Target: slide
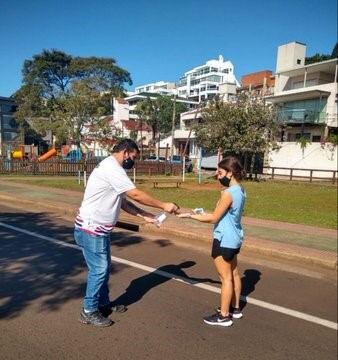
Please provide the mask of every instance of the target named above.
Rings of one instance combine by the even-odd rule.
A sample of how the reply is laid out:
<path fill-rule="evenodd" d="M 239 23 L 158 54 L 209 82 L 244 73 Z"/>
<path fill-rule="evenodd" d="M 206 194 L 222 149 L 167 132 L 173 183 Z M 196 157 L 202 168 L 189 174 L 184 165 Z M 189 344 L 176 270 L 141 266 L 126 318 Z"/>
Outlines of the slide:
<path fill-rule="evenodd" d="M 43 161 L 47 160 L 51 157 L 56 155 L 57 153 L 56 149 L 54 148 L 53 148 L 47 152 L 39 157 L 38 160 L 39 161 Z"/>

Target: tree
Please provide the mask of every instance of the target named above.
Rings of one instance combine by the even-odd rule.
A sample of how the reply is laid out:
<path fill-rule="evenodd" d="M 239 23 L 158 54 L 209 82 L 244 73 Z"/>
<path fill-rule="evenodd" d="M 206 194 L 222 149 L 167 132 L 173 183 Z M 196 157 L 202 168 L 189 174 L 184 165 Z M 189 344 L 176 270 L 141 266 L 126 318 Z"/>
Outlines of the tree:
<path fill-rule="evenodd" d="M 136 107 L 136 112 L 138 113 L 141 123 L 145 122 L 151 127 L 152 131 L 152 135 L 153 143 L 157 141 L 160 142 L 160 139 L 169 134 L 171 130 L 172 124 L 172 119 L 174 107 L 173 99 L 168 96 L 162 96 L 160 95 L 153 99 L 149 97 L 139 102 Z M 176 103 L 175 120 L 176 125 L 179 121 L 181 113 L 187 111 L 186 105 L 180 102 Z"/>
<path fill-rule="evenodd" d="M 90 122 L 87 128 L 96 129 L 94 133 L 104 135 L 107 131 L 106 125 L 97 114 L 105 115 L 111 111 L 110 100 L 111 94 L 121 93 L 124 83 L 132 84 L 129 72 L 119 67 L 114 58 L 82 57 L 74 57 L 58 50 L 45 50 L 40 54 L 36 55 L 30 60 L 25 60 L 23 67 L 23 86 L 16 92 L 15 96 L 18 107 L 16 115 L 18 120 L 23 122 L 27 119 L 34 129 L 45 135 L 49 130 L 56 136 L 58 141 L 62 142 L 66 140 L 77 143 L 82 140 L 79 131 L 84 129 L 85 122 Z M 80 104 L 83 106 L 83 111 L 76 107 Z M 88 106 L 84 101 L 89 101 Z M 82 118 L 82 124 L 78 123 Z M 74 120 L 69 118 L 75 116 Z M 74 124 L 78 126 L 73 129 Z"/>
<path fill-rule="evenodd" d="M 273 146 L 277 146 L 274 137 L 277 131 L 277 125 L 275 121 L 274 111 L 271 107 L 264 104 L 261 100 L 250 98 L 243 94 L 236 103 L 229 103 L 218 100 L 212 101 L 208 105 L 202 112 L 202 119 L 198 125 L 195 125 L 195 131 L 197 140 L 200 145 L 207 150 L 214 152 L 221 148 L 223 153 L 231 153 L 244 158 L 245 168 L 249 156 L 251 156 L 251 163 L 250 174 L 252 174 L 254 164 L 257 154 L 264 153 Z"/>
<path fill-rule="evenodd" d="M 310 57 L 306 57 L 305 60 L 305 65 L 307 65 L 320 62 L 331 59 L 332 58 L 330 54 L 322 54 L 316 53 L 316 54 Z"/>
<path fill-rule="evenodd" d="M 60 101 L 60 107 L 53 112 L 52 116 L 51 129 L 58 139 L 63 143 L 70 139 L 79 146 L 83 143 L 90 141 L 95 141 L 104 144 L 108 147 L 113 143 L 107 140 L 114 140 L 118 138 L 120 133 L 107 119 L 105 115 L 109 106 L 109 97 L 102 95 L 92 83 L 92 79 L 73 82 L 68 92 Z"/>
<path fill-rule="evenodd" d="M 331 54 L 331 58 L 337 58 L 338 56 L 338 42 L 337 42 L 334 47 Z"/>

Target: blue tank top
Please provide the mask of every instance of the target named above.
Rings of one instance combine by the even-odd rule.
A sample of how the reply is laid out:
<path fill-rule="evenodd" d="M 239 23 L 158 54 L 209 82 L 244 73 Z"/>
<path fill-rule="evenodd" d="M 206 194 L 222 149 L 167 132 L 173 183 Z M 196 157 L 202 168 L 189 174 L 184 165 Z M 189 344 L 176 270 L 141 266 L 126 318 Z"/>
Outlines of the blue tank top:
<path fill-rule="evenodd" d="M 236 249 L 240 248 L 242 244 L 244 234 L 243 229 L 241 223 L 241 219 L 243 211 L 246 198 L 246 194 L 243 188 L 239 185 L 234 185 L 223 191 L 230 192 L 232 199 L 232 203 L 229 209 L 226 211 L 217 224 L 215 224 L 213 234 L 215 239 L 218 239 L 221 243 L 221 247 Z"/>

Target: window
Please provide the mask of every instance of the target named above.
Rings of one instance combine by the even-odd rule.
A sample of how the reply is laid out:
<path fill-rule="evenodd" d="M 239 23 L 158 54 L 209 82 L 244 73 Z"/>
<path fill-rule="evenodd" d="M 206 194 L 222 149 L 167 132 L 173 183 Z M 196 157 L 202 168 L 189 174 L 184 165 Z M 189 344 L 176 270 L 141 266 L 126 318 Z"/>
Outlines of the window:
<path fill-rule="evenodd" d="M 299 59 L 297 59 L 297 64 L 300 65 L 301 64 L 301 60 Z"/>
<path fill-rule="evenodd" d="M 3 134 L 3 140 L 6 141 L 12 141 L 16 140 L 19 136 L 20 135 L 16 132 L 4 131 Z"/>
<path fill-rule="evenodd" d="M 312 138 L 312 142 L 320 142 L 321 140 L 321 136 L 317 135 L 313 135 Z"/>
<path fill-rule="evenodd" d="M 17 129 L 18 127 L 18 125 L 13 116 L 9 115 L 3 115 L 3 120 L 2 122 L 4 130 L 8 130 Z"/>
<path fill-rule="evenodd" d="M 229 73 L 229 69 L 224 69 L 223 72 L 224 73 L 228 74 Z"/>
<path fill-rule="evenodd" d="M 6 113 L 10 113 L 15 112 L 15 106 L 7 103 L 4 103 L 0 104 L 0 112 Z"/>
<path fill-rule="evenodd" d="M 296 133 L 295 136 L 296 141 L 300 139 L 302 137 L 308 140 L 311 140 L 311 133 L 306 133 L 300 134 L 302 133 Z"/>

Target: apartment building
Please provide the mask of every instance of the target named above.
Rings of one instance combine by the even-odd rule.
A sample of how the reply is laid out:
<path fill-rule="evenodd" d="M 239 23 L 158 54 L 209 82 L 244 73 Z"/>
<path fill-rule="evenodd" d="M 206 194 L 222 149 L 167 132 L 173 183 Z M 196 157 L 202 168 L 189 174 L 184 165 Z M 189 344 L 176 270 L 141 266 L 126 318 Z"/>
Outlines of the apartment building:
<path fill-rule="evenodd" d="M 307 139 L 312 142 L 319 142 L 327 137 L 330 132 L 337 133 L 337 59 L 333 59 L 307 65 L 305 63 L 306 45 L 298 42 L 286 44 L 278 47 L 274 94 L 264 98 L 273 103 L 277 108 L 277 121 L 285 128 L 281 133 L 281 141 L 296 141 L 302 137 Z"/>
<path fill-rule="evenodd" d="M 337 108 L 337 77 L 338 73 L 337 58 L 311 64 L 305 65 L 306 45 L 299 42 L 292 42 L 278 47 L 274 94 L 264 98 L 275 105 L 277 109 L 276 117 L 281 129 L 278 140 L 280 147 L 278 151 L 272 151 L 267 159 L 270 166 L 279 167 L 310 169 L 337 170 L 337 147 L 330 143 L 330 134 L 338 135 Z M 321 173 L 317 176 L 332 176 L 331 172 L 325 174 Z M 298 175 L 309 175 L 303 171 L 297 171 Z"/>
<path fill-rule="evenodd" d="M 157 81 L 159 82 L 151 83 L 147 84 L 136 87 L 135 88 L 135 94 L 146 93 L 151 93 L 163 95 L 174 95 L 175 93 L 175 87 L 176 87 L 175 83 L 171 82 Z"/>
<path fill-rule="evenodd" d="M 245 93 L 249 94 L 254 97 L 262 97 L 270 95 L 273 95 L 274 91 L 275 81 L 275 77 L 271 70 L 265 70 L 243 75 L 241 78 L 241 84 L 237 91 L 240 93 Z"/>
<path fill-rule="evenodd" d="M 0 97 L 0 156 L 6 156 L 18 145 L 23 143 L 23 139 L 18 124 L 15 120 L 14 114 L 15 112 L 15 105 L 13 99 L 5 97 Z"/>
<path fill-rule="evenodd" d="M 184 73 L 184 74 L 180 79 L 177 85 L 178 91 L 178 95 L 198 102 L 209 100 L 215 97 L 215 95 L 219 94 L 219 86 L 223 83 L 229 83 L 238 85 L 234 72 L 234 67 L 230 60 L 225 61 L 221 54 L 217 60 L 209 60 L 203 65 L 194 68 Z"/>

